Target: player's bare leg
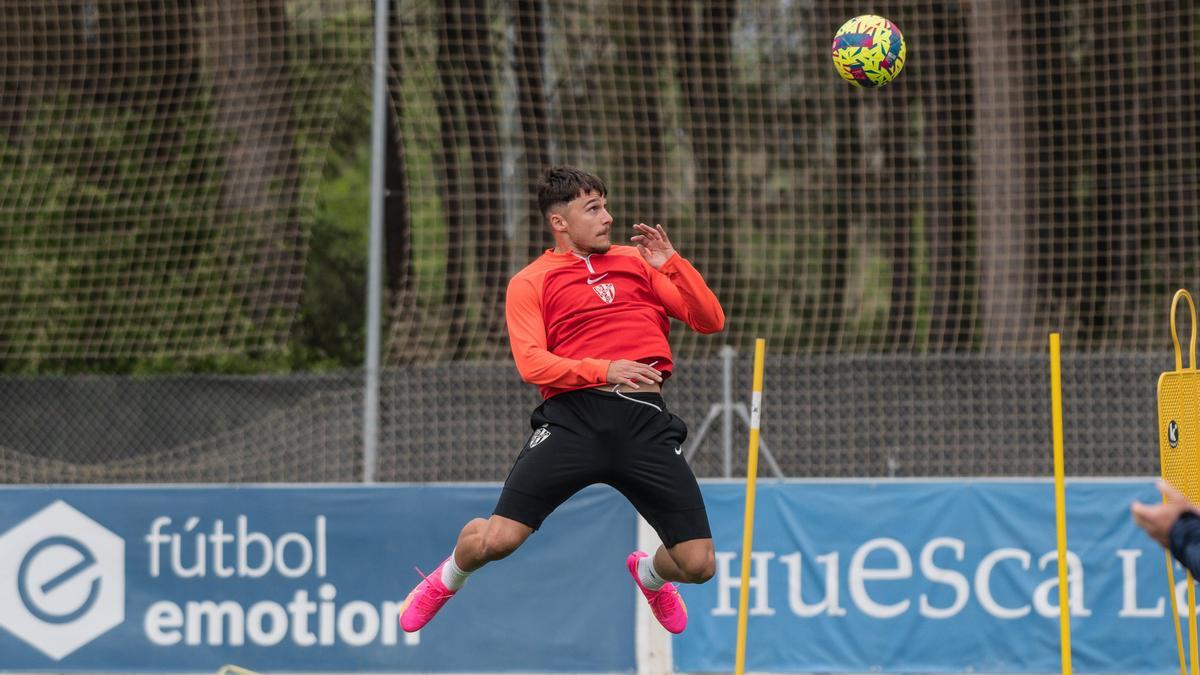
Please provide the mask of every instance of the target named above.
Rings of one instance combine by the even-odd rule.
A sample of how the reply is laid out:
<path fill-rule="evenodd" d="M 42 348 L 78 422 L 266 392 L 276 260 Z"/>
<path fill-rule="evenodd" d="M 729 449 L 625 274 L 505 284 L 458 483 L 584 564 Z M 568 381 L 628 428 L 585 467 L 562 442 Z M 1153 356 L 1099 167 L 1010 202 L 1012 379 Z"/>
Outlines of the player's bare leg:
<path fill-rule="evenodd" d="M 467 523 L 460 533 L 454 552 L 412 590 L 401 608 L 400 623 L 405 631 L 414 632 L 428 623 L 465 582 L 468 575 L 488 563 L 508 556 L 526 540 L 533 530 L 520 522 L 494 515 L 487 519 L 476 518 Z"/>
<path fill-rule="evenodd" d="M 489 519 L 476 518 L 469 522 L 460 533 L 454 552 L 454 558 L 457 565 L 463 572 L 470 573 L 491 562 L 505 558 L 517 549 L 530 535 L 533 531 L 529 526 L 514 520 L 493 514 Z"/>
<path fill-rule="evenodd" d="M 707 582 L 715 573 L 715 553 L 712 539 L 695 539 L 680 543 L 669 549 L 661 545 L 655 553 L 653 560 L 654 569 L 664 580 L 698 584 Z"/>

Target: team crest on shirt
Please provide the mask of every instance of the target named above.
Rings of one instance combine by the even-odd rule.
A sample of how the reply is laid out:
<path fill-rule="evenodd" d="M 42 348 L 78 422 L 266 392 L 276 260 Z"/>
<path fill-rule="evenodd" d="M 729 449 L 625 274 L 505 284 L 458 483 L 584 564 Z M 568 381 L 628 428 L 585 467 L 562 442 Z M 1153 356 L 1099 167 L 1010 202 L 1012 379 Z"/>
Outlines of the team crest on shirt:
<path fill-rule="evenodd" d="M 605 283 L 592 286 L 594 291 L 605 303 L 610 304 L 612 303 L 615 297 L 615 286 L 611 283 Z"/>

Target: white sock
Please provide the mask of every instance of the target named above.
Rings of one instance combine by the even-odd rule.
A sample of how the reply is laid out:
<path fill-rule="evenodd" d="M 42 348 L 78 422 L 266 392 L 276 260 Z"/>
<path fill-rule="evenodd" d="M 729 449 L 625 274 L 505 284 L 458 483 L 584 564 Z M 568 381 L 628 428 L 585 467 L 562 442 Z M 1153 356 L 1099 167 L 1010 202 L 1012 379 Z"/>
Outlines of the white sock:
<path fill-rule="evenodd" d="M 639 559 L 637 568 L 640 582 L 647 590 L 654 591 L 660 590 L 665 585 L 666 580 L 661 577 L 654 568 L 653 563 L 653 554 Z"/>
<path fill-rule="evenodd" d="M 452 554 L 446 562 L 441 566 L 441 579 L 444 585 L 451 591 L 456 591 L 463 586 L 465 582 L 471 573 L 465 572 L 458 567 Z"/>

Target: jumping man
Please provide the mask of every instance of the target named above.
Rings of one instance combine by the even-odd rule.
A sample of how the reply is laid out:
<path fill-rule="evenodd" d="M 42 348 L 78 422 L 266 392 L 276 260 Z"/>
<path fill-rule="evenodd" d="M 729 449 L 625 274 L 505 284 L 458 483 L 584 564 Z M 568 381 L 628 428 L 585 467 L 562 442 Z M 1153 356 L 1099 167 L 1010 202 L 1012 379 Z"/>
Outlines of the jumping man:
<path fill-rule="evenodd" d="M 687 426 L 666 408 L 660 389 L 674 368 L 668 340 L 670 316 L 703 334 L 720 332 L 725 320 L 721 306 L 696 269 L 676 252 L 663 227 L 634 224 L 633 246 L 612 245 L 606 186 L 598 176 L 569 167 L 554 167 L 544 174 L 537 187 L 538 206 L 550 227 L 556 244 L 510 279 L 506 300 L 506 317 L 513 357 L 524 381 L 538 386 L 545 401 L 531 414 L 532 433 L 511 468 L 492 516 L 470 520 L 461 531 L 452 555 L 411 591 L 401 610 L 400 622 L 405 631 L 417 631 L 429 622 L 474 571 L 515 551 L 561 503 L 589 484 L 606 483 L 622 493 L 657 532 L 663 543 L 652 556 L 638 550 L 627 556 L 627 568 L 661 624 L 674 634 L 687 627 L 686 609 L 673 582 L 704 583 L 715 571 L 714 549 L 705 507 L 696 479 L 682 453 Z"/>

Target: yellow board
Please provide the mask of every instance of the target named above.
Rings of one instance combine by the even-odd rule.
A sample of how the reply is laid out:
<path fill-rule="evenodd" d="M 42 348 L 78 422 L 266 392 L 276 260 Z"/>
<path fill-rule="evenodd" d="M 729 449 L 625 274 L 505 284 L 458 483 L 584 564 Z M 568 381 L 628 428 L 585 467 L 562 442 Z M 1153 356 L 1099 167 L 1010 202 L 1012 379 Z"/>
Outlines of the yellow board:
<path fill-rule="evenodd" d="M 1163 478 L 1195 502 L 1200 502 L 1200 372 L 1196 368 L 1196 310 L 1190 294 L 1182 289 L 1175 294 L 1171 306 L 1171 331 L 1175 355 L 1175 370 L 1161 373 L 1157 390 L 1158 412 L 1158 430 L 1161 472 Z M 1180 299 L 1186 300 L 1190 311 L 1191 331 L 1188 366 L 1184 367 L 1176 324 L 1176 314 Z M 1192 673 L 1197 673 L 1197 651 L 1196 616 L 1193 581 L 1189 573 L 1187 580 L 1189 612 L 1189 636 Z M 1172 559 L 1168 553 L 1167 563 L 1173 611 L 1175 607 L 1175 585 Z M 1181 673 L 1187 672 L 1183 654 L 1183 643 L 1178 621 L 1175 621 L 1177 644 L 1180 654 Z"/>

